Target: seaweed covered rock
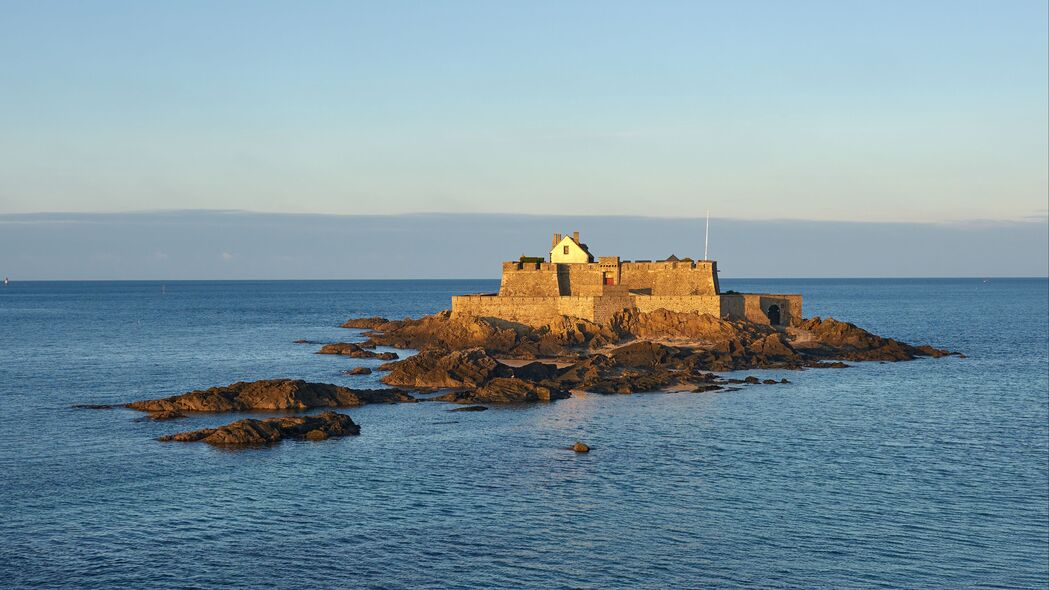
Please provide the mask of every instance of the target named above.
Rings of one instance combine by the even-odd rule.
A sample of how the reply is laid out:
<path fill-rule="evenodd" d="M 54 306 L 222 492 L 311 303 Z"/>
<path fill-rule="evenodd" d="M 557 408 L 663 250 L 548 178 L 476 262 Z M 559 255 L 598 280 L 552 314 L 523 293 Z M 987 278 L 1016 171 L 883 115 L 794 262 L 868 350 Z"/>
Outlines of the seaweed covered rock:
<path fill-rule="evenodd" d="M 358 390 L 324 383 L 310 383 L 300 380 L 277 379 L 251 382 L 240 382 L 225 386 L 193 391 L 183 394 L 166 398 L 131 402 L 126 407 L 137 410 L 151 412 L 181 411 L 186 412 L 229 412 L 251 410 L 299 410 L 322 407 L 351 407 L 374 403 L 403 403 L 416 401 L 411 395 L 399 389 Z"/>
<path fill-rule="evenodd" d="M 241 420 L 219 427 L 179 433 L 160 437 L 159 441 L 190 442 L 203 442 L 214 445 L 225 446 L 238 446 L 272 444 L 285 439 L 323 440 L 327 438 L 360 434 L 360 428 L 349 416 L 333 412 L 324 412 L 314 416 L 281 417 L 262 420 L 250 419 Z"/>

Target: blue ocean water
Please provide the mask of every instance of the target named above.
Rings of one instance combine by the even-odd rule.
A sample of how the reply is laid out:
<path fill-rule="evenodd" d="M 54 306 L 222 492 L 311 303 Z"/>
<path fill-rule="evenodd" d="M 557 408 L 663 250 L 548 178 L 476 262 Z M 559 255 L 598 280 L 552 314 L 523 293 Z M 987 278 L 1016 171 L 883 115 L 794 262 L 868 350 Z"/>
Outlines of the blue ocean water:
<path fill-rule="evenodd" d="M 317 355 L 295 339 L 346 340 L 357 332 L 336 327 L 352 316 L 413 317 L 446 308 L 452 294 L 493 290 L 495 281 L 160 282 L 15 282 L 0 291 L 0 585 L 9 587 L 142 588 L 148 587 L 575 588 L 761 587 L 766 588 L 1045 588 L 1049 581 L 1049 285 L 1046 280 L 723 280 L 723 289 L 804 293 L 806 315 L 833 315 L 887 336 L 963 351 L 969 358 L 862 364 L 843 370 L 755 371 L 751 374 L 790 378 L 792 385 L 750 387 L 734 392 L 582 396 L 549 405 L 452 414 L 436 403 L 346 409 L 362 427 L 362 436 L 236 451 L 154 441 L 161 434 L 233 421 L 240 416 L 199 416 L 168 423 L 142 422 L 134 411 L 70 409 L 75 403 L 119 403 L 243 380 L 289 376 L 354 386 L 377 385 L 377 377 L 344 377 L 341 370 L 378 362 Z M 594 446 L 587 456 L 563 450 L 577 439 Z"/>

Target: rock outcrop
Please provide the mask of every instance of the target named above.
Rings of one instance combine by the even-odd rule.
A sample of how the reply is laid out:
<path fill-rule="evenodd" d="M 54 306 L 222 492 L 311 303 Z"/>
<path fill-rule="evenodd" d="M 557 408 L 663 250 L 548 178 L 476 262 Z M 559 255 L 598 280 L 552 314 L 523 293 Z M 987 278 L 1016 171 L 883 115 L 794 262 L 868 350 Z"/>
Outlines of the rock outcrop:
<path fill-rule="evenodd" d="M 824 360 L 877 361 L 904 361 L 926 356 L 939 357 L 956 354 L 929 346 L 914 346 L 889 338 L 877 336 L 851 323 L 838 321 L 832 318 L 824 319 L 817 317 L 802 322 L 789 331 L 799 337 L 795 347 L 809 358 Z"/>
<path fill-rule="evenodd" d="M 179 433 L 160 437 L 159 441 L 190 442 L 201 442 L 221 446 L 238 446 L 272 444 L 285 439 L 323 440 L 334 437 L 360 434 L 360 428 L 349 416 L 333 412 L 324 412 L 317 415 L 270 418 L 265 420 L 247 419 L 241 420 L 219 427 Z"/>
<path fill-rule="evenodd" d="M 277 379 L 251 382 L 240 382 L 225 386 L 193 391 L 183 394 L 161 399 L 137 401 L 127 404 L 128 408 L 149 412 L 230 412 L 252 410 L 303 410 L 311 408 L 321 408 L 352 407 L 375 403 L 406 403 L 417 401 L 406 392 L 398 389 L 360 390 L 322 383 L 309 383 L 301 380 Z"/>
<path fill-rule="evenodd" d="M 502 377 L 493 379 L 483 386 L 473 390 L 451 392 L 432 398 L 435 401 L 470 404 L 478 404 L 482 403 L 497 404 L 536 402 L 542 401 L 547 402 L 570 397 L 568 392 L 515 378 L 508 378 Z"/>
<path fill-rule="evenodd" d="M 390 322 L 386 319 L 381 317 L 369 317 L 365 318 L 356 318 L 348 320 L 341 325 L 342 328 L 371 329 L 379 328 Z"/>
<path fill-rule="evenodd" d="M 328 354 L 346 356 L 354 358 L 371 358 L 383 360 L 394 360 L 399 358 L 398 354 L 391 352 L 384 352 L 378 353 L 367 349 L 358 344 L 352 343 L 339 342 L 324 345 L 318 352 L 318 354 Z"/>
<path fill-rule="evenodd" d="M 383 321 L 372 317 L 357 324 L 373 326 L 361 348 L 380 345 L 421 350 L 416 356 L 380 367 L 391 372 L 382 380 L 389 385 L 410 387 L 479 389 L 495 379 L 511 378 L 556 390 L 580 389 L 602 393 L 628 393 L 714 383 L 709 372 L 766 369 L 834 368 L 848 366 L 840 361 L 893 361 L 952 354 L 929 346 L 914 346 L 874 335 L 854 325 L 830 319 L 812 318 L 786 329 L 743 321 L 727 320 L 704 314 L 673 312 L 661 309 L 650 312 L 631 310 L 618 312 L 606 326 L 566 316 L 537 328 L 493 318 L 453 317 L 447 311 L 415 320 Z M 496 359 L 554 358 L 575 363 L 561 370 L 548 363 L 534 362 L 511 369 Z"/>
<path fill-rule="evenodd" d="M 512 369 L 496 360 L 480 347 L 464 350 L 447 351 L 443 349 L 429 348 L 403 360 L 383 365 L 382 369 L 391 371 L 380 380 L 384 383 L 397 386 L 433 388 L 475 388 L 494 378 L 512 376 Z"/>

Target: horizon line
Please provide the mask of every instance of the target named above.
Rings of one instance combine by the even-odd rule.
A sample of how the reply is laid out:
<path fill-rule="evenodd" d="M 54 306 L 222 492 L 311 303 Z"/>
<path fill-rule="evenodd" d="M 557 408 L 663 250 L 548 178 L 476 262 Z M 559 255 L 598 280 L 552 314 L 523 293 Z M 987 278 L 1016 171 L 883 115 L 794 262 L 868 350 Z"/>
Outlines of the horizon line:
<path fill-rule="evenodd" d="M 149 278 L 141 279 L 114 279 L 104 278 L 82 279 L 65 279 L 45 278 L 10 280 L 10 284 L 23 283 L 66 282 L 193 282 L 341 282 L 352 281 L 389 282 L 426 281 L 430 282 L 471 281 L 500 281 L 499 277 L 423 278 L 407 278 L 283 278 L 279 279 L 269 278 L 205 279 L 188 278 L 170 279 Z M 825 280 L 980 280 L 986 281 L 995 280 L 1030 280 L 1049 279 L 1049 275 L 1012 275 L 1006 276 L 985 275 L 981 276 L 819 276 L 797 277 L 719 277 L 719 280 L 792 280 L 806 281 Z"/>
<path fill-rule="evenodd" d="M 554 217 L 576 217 L 622 219 L 680 220 L 705 220 L 705 214 L 672 216 L 633 214 L 581 213 L 528 213 L 423 211 L 394 213 L 341 213 L 319 212 L 264 211 L 245 209 L 226 209 L 190 208 L 186 209 L 139 209 L 96 211 L 69 211 L 0 212 L 0 223 L 5 222 L 4 217 L 59 216 L 96 216 L 170 214 L 237 214 L 312 217 L 379 218 L 384 217 L 446 217 L 465 216 L 488 217 L 522 217 L 531 218 Z M 779 222 L 904 225 L 954 225 L 994 223 L 1009 224 L 1049 223 L 1049 211 L 1018 218 L 974 218 L 932 221 L 898 220 L 818 219 L 800 217 L 796 218 L 781 217 L 755 218 L 713 215 L 711 219 L 765 223 L 775 223 Z"/>

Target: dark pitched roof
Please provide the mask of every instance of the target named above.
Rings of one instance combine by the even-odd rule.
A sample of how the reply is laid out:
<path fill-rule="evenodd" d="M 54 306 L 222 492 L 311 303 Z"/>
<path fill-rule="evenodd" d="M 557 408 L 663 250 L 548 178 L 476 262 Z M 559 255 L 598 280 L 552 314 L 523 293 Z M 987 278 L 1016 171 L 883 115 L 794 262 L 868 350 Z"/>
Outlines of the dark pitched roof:
<path fill-rule="evenodd" d="M 585 243 L 581 243 L 577 241 L 573 238 L 572 241 L 574 242 L 587 254 L 589 262 L 594 262 L 594 257 L 592 253 L 591 253 Z"/>
<path fill-rule="evenodd" d="M 665 259 L 665 261 L 680 261 L 680 259 L 673 254 L 670 255 L 670 256 Z"/>

